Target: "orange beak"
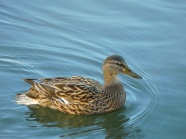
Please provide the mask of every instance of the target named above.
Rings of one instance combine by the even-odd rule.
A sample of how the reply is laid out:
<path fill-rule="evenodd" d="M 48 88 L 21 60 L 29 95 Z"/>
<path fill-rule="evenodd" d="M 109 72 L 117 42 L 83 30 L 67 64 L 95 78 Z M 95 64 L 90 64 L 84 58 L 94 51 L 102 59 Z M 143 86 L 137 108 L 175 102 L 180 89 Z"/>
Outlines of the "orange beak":
<path fill-rule="evenodd" d="M 136 73 L 132 71 L 132 70 L 127 67 L 125 69 L 124 67 L 123 74 L 126 74 L 134 78 L 141 79 L 142 79 L 142 77 Z"/>

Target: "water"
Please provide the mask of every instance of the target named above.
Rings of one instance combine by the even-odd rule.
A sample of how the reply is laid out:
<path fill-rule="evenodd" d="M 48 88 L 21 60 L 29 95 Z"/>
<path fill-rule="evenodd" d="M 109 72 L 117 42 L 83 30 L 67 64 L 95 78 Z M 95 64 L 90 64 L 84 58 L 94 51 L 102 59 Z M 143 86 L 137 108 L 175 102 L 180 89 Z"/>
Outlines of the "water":
<path fill-rule="evenodd" d="M 21 0 L 0 0 L 0 75 L 1 79 L 0 84 L 0 111 L 1 115 L 0 122 L 0 138 L 8 139 L 11 138 L 73 138 L 109 138 L 164 139 L 185 139 L 186 135 L 186 100 L 186 73 L 186 45 L 186 27 L 186 3 L 182 1 L 167 0 L 143 1 L 126 0 L 110 1 L 105 0 L 101 1 L 92 0 L 84 1 L 72 1 L 58 0 L 54 1 L 38 0 L 27 1 Z M 126 105 L 122 110 L 107 114 L 92 116 L 78 116 L 65 114 L 54 110 L 37 106 L 35 107 L 27 107 L 22 105 L 18 105 L 15 101 L 15 94 L 26 91 L 30 86 L 22 81 L 23 78 L 34 78 L 79 75 L 95 79 L 103 83 L 101 67 L 103 60 L 111 54 L 117 54 L 123 56 L 128 64 L 132 69 L 144 78 L 141 80 L 137 80 L 124 75 L 119 76 L 127 93 L 127 100 Z"/>

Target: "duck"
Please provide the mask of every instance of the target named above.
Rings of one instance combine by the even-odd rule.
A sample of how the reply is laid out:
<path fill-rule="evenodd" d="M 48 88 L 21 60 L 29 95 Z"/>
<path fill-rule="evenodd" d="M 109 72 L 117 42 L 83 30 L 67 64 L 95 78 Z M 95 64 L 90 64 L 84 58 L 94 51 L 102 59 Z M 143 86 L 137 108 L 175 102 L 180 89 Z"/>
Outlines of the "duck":
<path fill-rule="evenodd" d="M 111 55 L 105 59 L 102 65 L 102 69 L 103 73 L 104 83 L 102 84 L 97 81 L 93 79 L 80 76 L 64 77 L 47 78 L 31 79 L 28 78 L 23 80 L 31 85 L 30 89 L 26 92 L 16 95 L 16 101 L 18 104 L 31 105 L 39 105 L 45 107 L 49 107 L 49 108 L 58 110 L 64 113 L 80 115 L 92 115 L 108 113 L 121 109 L 125 105 L 126 99 L 126 93 L 121 82 L 118 77 L 119 74 L 125 74 L 138 79 L 142 79 L 142 77 L 136 73 L 131 70 L 127 64 L 122 56 L 118 55 Z"/>

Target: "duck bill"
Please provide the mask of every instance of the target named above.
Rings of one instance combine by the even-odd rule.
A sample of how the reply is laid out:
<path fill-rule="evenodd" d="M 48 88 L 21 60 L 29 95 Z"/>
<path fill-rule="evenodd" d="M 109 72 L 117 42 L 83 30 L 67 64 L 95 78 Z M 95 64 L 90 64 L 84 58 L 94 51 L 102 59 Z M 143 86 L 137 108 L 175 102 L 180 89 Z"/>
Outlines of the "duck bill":
<path fill-rule="evenodd" d="M 128 75 L 134 78 L 141 79 L 142 79 L 142 77 L 136 73 L 131 70 L 132 69 L 126 68 L 125 68 L 123 72 L 123 73 Z"/>

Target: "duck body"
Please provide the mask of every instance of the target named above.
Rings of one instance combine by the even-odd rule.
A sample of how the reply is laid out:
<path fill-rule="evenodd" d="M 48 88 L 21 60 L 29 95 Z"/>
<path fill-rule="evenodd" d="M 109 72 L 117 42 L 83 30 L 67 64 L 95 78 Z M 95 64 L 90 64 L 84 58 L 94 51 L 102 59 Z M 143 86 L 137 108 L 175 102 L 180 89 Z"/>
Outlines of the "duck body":
<path fill-rule="evenodd" d="M 106 113 L 114 111 L 119 109 L 124 106 L 126 99 L 126 94 L 123 87 L 117 76 L 120 72 L 126 74 L 128 69 L 130 71 L 129 75 L 135 78 L 142 78 L 140 76 L 130 70 L 129 69 L 124 60 L 121 56 L 116 55 L 112 55 L 105 60 L 102 67 L 104 76 L 104 83 L 103 85 L 96 81 L 96 80 L 79 76 L 73 76 L 69 78 L 61 77 L 53 78 L 31 79 L 25 79 L 31 86 L 29 90 L 25 93 L 21 94 L 17 94 L 16 99 L 17 103 L 21 104 L 30 105 L 37 104 L 45 107 L 49 107 L 53 109 L 56 109 L 65 113 L 81 115 L 92 115 Z"/>

